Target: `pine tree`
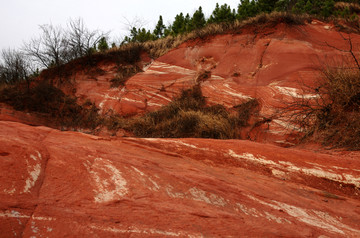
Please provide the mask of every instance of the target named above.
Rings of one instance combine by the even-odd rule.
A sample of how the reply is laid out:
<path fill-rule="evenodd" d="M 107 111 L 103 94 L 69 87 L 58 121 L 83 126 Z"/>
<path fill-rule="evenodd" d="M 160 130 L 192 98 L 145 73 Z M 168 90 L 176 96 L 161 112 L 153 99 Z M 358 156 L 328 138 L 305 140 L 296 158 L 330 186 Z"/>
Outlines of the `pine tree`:
<path fill-rule="evenodd" d="M 158 22 L 155 28 L 153 33 L 156 39 L 161 38 L 164 36 L 164 31 L 166 28 L 163 22 L 163 19 L 161 15 L 160 14 Z"/>
<path fill-rule="evenodd" d="M 245 0 L 241 0 L 239 6 L 238 4 L 237 17 L 238 19 L 242 20 L 247 18 L 256 16 L 259 12 L 259 11 L 258 7 L 255 1 Z"/>
<path fill-rule="evenodd" d="M 283 12 L 288 11 L 291 0 L 278 0 L 275 5 L 275 9 L 274 10 L 279 12 Z"/>
<path fill-rule="evenodd" d="M 109 47 L 107 41 L 105 37 L 103 37 L 99 40 L 98 45 L 97 47 L 99 51 L 103 52 L 109 49 Z"/>
<path fill-rule="evenodd" d="M 335 2 L 332 0 L 326 0 L 324 3 L 323 7 L 322 8 L 321 15 L 324 17 L 328 17 L 332 14 L 333 14 Z"/>
<path fill-rule="evenodd" d="M 294 6 L 292 10 L 293 12 L 297 14 L 301 14 L 305 12 L 305 9 L 304 8 L 306 4 L 305 0 L 298 0 L 296 4 Z"/>
<path fill-rule="evenodd" d="M 236 19 L 235 15 L 236 15 L 234 11 L 231 10 L 230 6 L 229 6 L 226 4 L 223 5 L 219 7 L 219 5 L 217 2 L 215 10 L 213 12 L 208 21 L 208 23 L 214 23 L 229 22 L 233 21 Z"/>
<path fill-rule="evenodd" d="M 176 35 L 180 34 L 181 33 L 185 32 L 185 26 L 186 28 L 185 22 L 185 18 L 183 14 L 184 13 L 179 13 L 181 14 L 176 15 L 175 19 L 172 25 L 172 29 L 171 34 Z"/>
<path fill-rule="evenodd" d="M 135 40 L 137 42 L 142 42 L 140 43 L 152 40 L 154 40 L 154 36 L 150 31 L 145 29 L 146 28 L 143 28 L 138 30 L 138 33 Z"/>
<path fill-rule="evenodd" d="M 313 5 L 311 1 L 309 0 L 305 3 L 307 4 L 304 6 L 304 12 L 310 14 L 312 14 L 313 10 Z"/>
<path fill-rule="evenodd" d="M 276 3 L 279 1 L 277 0 L 258 0 L 257 2 L 259 9 L 260 12 L 264 12 L 269 13 L 273 11 L 274 11 Z"/>
<path fill-rule="evenodd" d="M 206 23 L 205 16 L 202 10 L 202 9 L 201 5 L 198 10 L 195 11 L 193 15 L 191 20 L 191 24 L 192 30 L 195 29 L 199 29 L 205 26 Z"/>

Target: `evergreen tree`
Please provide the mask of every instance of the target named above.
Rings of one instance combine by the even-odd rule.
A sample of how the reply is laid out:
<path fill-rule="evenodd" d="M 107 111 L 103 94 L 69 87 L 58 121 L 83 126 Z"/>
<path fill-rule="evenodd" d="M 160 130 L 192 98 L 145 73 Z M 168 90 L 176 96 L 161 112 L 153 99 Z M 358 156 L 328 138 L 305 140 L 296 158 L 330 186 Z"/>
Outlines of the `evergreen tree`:
<path fill-rule="evenodd" d="M 145 28 L 140 29 L 140 28 L 138 29 L 134 27 L 133 27 L 130 32 L 130 37 L 126 36 L 123 41 L 122 44 L 126 43 L 127 42 L 144 42 L 152 40 L 156 39 L 155 38 L 155 37 L 150 31 L 145 29 Z"/>
<path fill-rule="evenodd" d="M 154 40 L 154 36 L 150 31 L 145 29 L 146 28 L 143 28 L 138 30 L 137 35 L 135 39 L 135 42 L 142 42 L 140 43 L 152 40 Z"/>
<path fill-rule="evenodd" d="M 291 0 L 278 0 L 275 5 L 275 9 L 273 10 L 280 12 L 284 12 L 289 10 L 289 8 Z"/>
<path fill-rule="evenodd" d="M 304 0 L 298 0 L 296 4 L 294 5 L 293 10 L 292 8 L 293 13 L 300 14 L 305 13 L 305 9 L 306 1 Z"/>
<path fill-rule="evenodd" d="M 107 41 L 105 37 L 103 37 L 99 40 L 98 45 L 97 47 L 99 51 L 103 52 L 109 49 L 109 47 Z"/>
<path fill-rule="evenodd" d="M 269 13 L 273 11 L 274 11 L 276 3 L 279 1 L 277 0 L 258 0 L 257 2 L 259 9 L 260 12 L 264 12 Z"/>
<path fill-rule="evenodd" d="M 313 10 L 313 5 L 311 1 L 309 0 L 308 0 L 305 5 L 304 8 L 303 7 L 305 13 L 312 14 Z"/>
<path fill-rule="evenodd" d="M 238 4 L 237 17 L 238 19 L 242 20 L 247 18 L 256 16 L 259 12 L 259 11 L 258 7 L 255 1 L 245 0 L 241 0 L 239 6 Z"/>
<path fill-rule="evenodd" d="M 195 29 L 199 29 L 205 26 L 206 23 L 205 16 L 202 10 L 202 9 L 201 5 L 198 10 L 195 11 L 193 15 L 191 20 L 191 24 L 192 30 Z"/>
<path fill-rule="evenodd" d="M 184 33 L 186 28 L 185 19 L 183 13 L 179 13 L 181 14 L 176 15 L 175 19 L 172 25 L 171 32 L 171 34 L 176 35 L 181 34 L 179 33 Z"/>
<path fill-rule="evenodd" d="M 323 17 L 328 17 L 333 14 L 335 2 L 332 0 L 327 0 L 325 1 L 324 1 L 322 9 L 321 14 Z"/>
<path fill-rule="evenodd" d="M 213 12 L 208 21 L 208 23 L 214 23 L 229 22 L 233 21 L 237 18 L 236 17 L 235 11 L 232 11 L 230 7 L 226 4 L 223 5 L 219 7 L 219 5 L 217 2 L 215 10 Z"/>
<path fill-rule="evenodd" d="M 155 28 L 153 33 L 156 39 L 161 38 L 164 36 L 164 31 L 166 28 L 163 22 L 163 19 L 161 15 L 160 14 L 158 22 Z"/>
<path fill-rule="evenodd" d="M 187 14 L 184 19 L 184 31 L 182 33 L 186 32 L 190 32 L 192 29 L 192 24 L 191 19 L 189 14 L 187 12 Z"/>

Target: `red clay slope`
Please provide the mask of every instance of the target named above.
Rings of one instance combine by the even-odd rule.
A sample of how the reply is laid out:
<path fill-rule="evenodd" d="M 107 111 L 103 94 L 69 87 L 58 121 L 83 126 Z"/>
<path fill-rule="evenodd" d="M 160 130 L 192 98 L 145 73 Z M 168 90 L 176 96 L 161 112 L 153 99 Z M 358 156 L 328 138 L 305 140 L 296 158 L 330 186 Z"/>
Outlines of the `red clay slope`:
<path fill-rule="evenodd" d="M 288 25 L 281 23 L 274 27 L 255 26 L 242 29 L 240 33 L 211 36 L 203 40 L 188 41 L 161 57 L 150 63 L 150 59 L 143 56 L 139 66 L 144 66 L 144 72 L 137 74 L 129 79 L 123 87 L 111 88 L 111 80 L 117 76 L 117 64 L 102 64 L 89 71 L 79 72 L 68 77 L 74 85 L 66 85 L 63 89 L 72 93 L 83 101 L 89 99 L 95 103 L 103 114 L 113 112 L 131 116 L 154 110 L 170 102 L 183 89 L 187 89 L 200 82 L 204 94 L 210 104 L 222 104 L 228 107 L 232 107 L 252 98 L 257 98 L 261 104 L 260 118 L 268 122 L 260 129 L 250 133 L 250 139 L 262 142 L 269 142 L 282 145 L 293 145 L 291 134 L 296 127 L 274 116 L 281 105 L 296 98 L 306 98 L 317 97 L 316 92 L 304 95 L 301 89 L 304 83 L 310 85 L 319 80 L 319 68 L 327 64 L 337 64 L 342 61 L 344 57 L 348 59 L 350 55 L 337 49 L 348 50 L 350 45 L 343 38 L 349 35 L 345 33 L 339 33 L 334 26 L 317 21 L 302 25 Z M 355 54 L 359 54 L 360 35 L 351 34 Z M 17 114 L 12 115 L 8 110 L 2 110 L 0 119 L 7 120 L 16 120 Z M 204 78 L 205 73 L 210 77 Z"/>
<path fill-rule="evenodd" d="M 341 155 L 329 155 L 294 149 L 287 149 L 248 141 L 230 140 L 219 141 L 200 139 L 144 139 L 126 138 L 110 140 L 74 132 L 62 132 L 44 127 L 33 127 L 13 122 L 0 122 L 0 223 L 1 237 L 237 237 L 241 236 L 256 237 L 360 237 L 360 169 L 360 153 L 349 153 Z"/>
<path fill-rule="evenodd" d="M 169 103 L 182 89 L 186 89 L 200 82 L 205 96 L 210 104 L 222 104 L 229 108 L 252 98 L 257 98 L 261 103 L 260 118 L 272 118 L 270 123 L 264 125 L 263 129 L 259 135 L 251 135 L 252 140 L 274 142 L 278 144 L 290 144 L 285 135 L 290 133 L 288 129 L 294 127 L 272 116 L 283 102 L 302 97 L 316 97 L 316 93 L 303 95 L 301 82 L 312 84 L 319 79 L 319 67 L 329 64 L 337 63 L 342 60 L 345 53 L 334 48 L 345 50 L 349 49 L 348 42 L 343 39 L 347 34 L 338 32 L 332 25 L 316 21 L 300 26 L 290 26 L 282 23 L 274 27 L 247 27 L 237 34 L 230 34 L 211 36 L 203 40 L 196 40 L 187 42 L 144 67 L 144 72 L 138 74 L 129 79 L 125 85 L 118 88 L 110 88 L 110 80 L 116 76 L 116 65 L 104 65 L 100 67 L 105 71 L 104 75 L 93 76 L 85 73 L 79 73 L 73 76 L 76 88 L 76 96 L 84 100 L 87 98 L 96 103 L 102 113 L 106 113 L 110 110 L 125 115 L 134 115 L 154 110 L 165 104 Z M 351 34 L 354 46 L 358 46 L 360 42 L 360 35 Z M 359 47 L 353 47 L 357 55 Z M 210 77 L 204 78 L 205 73 Z"/>

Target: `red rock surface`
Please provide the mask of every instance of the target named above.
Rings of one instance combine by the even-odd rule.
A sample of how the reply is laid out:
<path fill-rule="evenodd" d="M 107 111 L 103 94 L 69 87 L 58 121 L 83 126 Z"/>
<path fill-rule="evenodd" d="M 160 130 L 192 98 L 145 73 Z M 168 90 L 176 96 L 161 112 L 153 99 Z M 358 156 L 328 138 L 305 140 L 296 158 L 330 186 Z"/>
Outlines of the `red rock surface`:
<path fill-rule="evenodd" d="M 63 132 L 42 126 L 34 127 L 23 124 L 52 126 L 50 121 L 32 114 L 13 111 L 9 106 L 0 106 L 0 237 L 242 237 L 360 237 L 360 152 L 324 151 L 307 145 L 302 148 L 283 148 L 272 145 L 289 143 L 285 123 L 276 119 L 251 139 L 272 144 L 237 140 L 106 138 L 73 132 Z M 79 72 L 71 77 L 76 86 L 74 91 L 71 87 L 63 89 L 83 100 L 89 99 L 97 104 L 103 113 L 113 110 L 124 115 L 134 115 L 156 109 L 169 102 L 183 89 L 189 88 L 200 81 L 204 94 L 210 104 L 221 104 L 231 107 L 251 98 L 258 98 L 261 103 L 260 116 L 268 117 L 285 101 L 304 96 L 297 81 L 314 82 L 319 78 L 317 69 L 322 63 L 341 58 L 343 53 L 327 45 L 346 50 L 348 46 L 339 33 L 330 25 L 315 21 L 304 26 L 286 26 L 281 24 L 274 28 L 267 28 L 257 32 L 249 28 L 238 34 L 214 36 L 202 41 L 187 42 L 149 64 L 149 59 L 143 58 L 144 71 L 130 78 L 124 87 L 110 88 L 110 80 L 116 77 L 116 64 L 105 64 L 98 66 L 104 73 Z M 354 46 L 360 43 L 359 35 L 352 35 Z M 317 96 L 310 93 L 304 97 Z M 206 73 L 210 78 L 202 77 Z"/>
<path fill-rule="evenodd" d="M 44 127 L 33 127 L 14 122 L 0 122 L 0 223 L 1 237 L 237 237 L 241 236 L 262 237 L 360 237 L 360 202 L 359 198 L 360 176 L 360 155 L 357 151 L 328 154 L 307 150 L 281 148 L 271 145 L 238 140 L 172 139 L 141 139 L 131 138 L 109 139 L 73 132 L 62 132 Z"/>

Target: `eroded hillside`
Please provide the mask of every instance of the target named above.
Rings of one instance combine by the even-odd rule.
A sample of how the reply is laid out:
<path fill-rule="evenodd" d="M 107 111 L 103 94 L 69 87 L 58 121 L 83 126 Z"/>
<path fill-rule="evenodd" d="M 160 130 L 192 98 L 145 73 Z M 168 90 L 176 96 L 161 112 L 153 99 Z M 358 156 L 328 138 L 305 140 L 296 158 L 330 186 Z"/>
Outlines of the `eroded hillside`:
<path fill-rule="evenodd" d="M 305 144 L 291 148 L 296 141 L 297 127 L 282 117 L 281 108 L 297 99 L 319 98 L 318 91 L 303 91 L 306 86 L 313 87 L 322 76 L 321 68 L 346 60 L 352 65 L 348 36 L 354 45 L 360 45 L 359 34 L 341 32 L 334 25 L 315 20 L 309 23 L 292 25 L 284 23 L 246 26 L 235 32 L 191 39 L 158 58 L 152 59 L 144 52 L 131 64 L 118 61 L 101 61 L 79 70 L 70 70 L 60 77 L 50 78 L 68 96 L 76 97 L 82 108 L 87 104 L 97 106 L 99 115 L 106 117 L 116 115 L 131 118 L 157 110 L 173 101 L 182 91 L 196 86 L 200 87 L 208 105 L 221 105 L 230 110 L 251 99 L 259 100 L 259 111 L 253 115 L 240 137 L 247 140 L 221 140 L 186 138 L 178 139 L 121 137 L 132 134 L 109 132 L 103 125 L 84 132 L 97 134 L 92 135 L 69 131 L 61 131 L 50 127 L 66 130 L 51 119 L 26 111 L 15 111 L 11 106 L 2 104 L 0 114 L 0 229 L 4 237 L 57 237 L 72 236 L 95 237 L 236 237 L 240 236 L 261 237 L 360 237 L 360 153 L 341 150 L 325 150 L 316 145 Z M 352 53 L 360 54 L 355 46 Z"/>
<path fill-rule="evenodd" d="M 117 114 L 128 117 L 139 115 L 156 110 L 172 101 L 183 90 L 199 85 L 209 105 L 220 104 L 230 109 L 250 99 L 257 99 L 260 104 L 260 109 L 255 119 L 258 123 L 247 129 L 242 138 L 288 146 L 296 142 L 292 135 L 296 130 L 296 125 L 292 125 L 286 118 L 282 118 L 281 108 L 289 102 L 300 99 L 315 98 L 319 96 L 315 90 L 309 90 L 308 86 L 315 86 L 322 76 L 322 70 L 329 66 L 336 66 L 345 62 L 354 64 L 349 51 L 349 35 L 354 46 L 360 44 L 360 37 L 356 34 L 347 34 L 338 30 L 334 25 L 315 20 L 304 25 L 291 25 L 284 23 L 247 26 L 241 29 L 235 34 L 225 34 L 213 36 L 188 41 L 159 58 L 152 60 L 143 53 L 135 66 L 144 70 L 129 78 L 121 76 L 123 71 L 136 71 L 129 65 L 117 62 L 103 62 L 85 70 L 76 71 L 63 78 L 59 85 L 67 93 L 75 96 L 83 102 L 87 100 L 94 102 L 102 115 Z M 2 118 L 9 118 L 8 112 L 3 108 Z M 353 46 L 353 52 L 358 55 L 358 48 Z"/>

